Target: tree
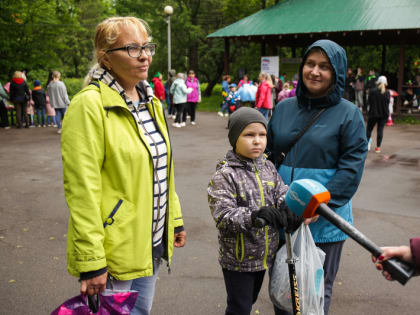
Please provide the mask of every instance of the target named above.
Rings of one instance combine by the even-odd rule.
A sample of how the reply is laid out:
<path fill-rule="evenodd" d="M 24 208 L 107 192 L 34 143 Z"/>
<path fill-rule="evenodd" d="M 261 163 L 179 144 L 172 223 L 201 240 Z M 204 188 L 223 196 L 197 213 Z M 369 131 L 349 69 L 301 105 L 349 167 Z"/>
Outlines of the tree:
<path fill-rule="evenodd" d="M 6 58 L 0 58 L 0 66 L 2 70 L 1 79 L 8 80 L 14 71 L 42 67 L 48 67 L 52 64 L 60 61 L 55 51 L 55 45 L 57 29 L 51 25 L 58 25 L 55 12 L 55 3 L 51 1 L 35 0 L 29 2 L 22 0 L 9 0 L 2 2 L 0 10 L 0 31 L 2 35 L 0 38 L 0 54 Z"/>

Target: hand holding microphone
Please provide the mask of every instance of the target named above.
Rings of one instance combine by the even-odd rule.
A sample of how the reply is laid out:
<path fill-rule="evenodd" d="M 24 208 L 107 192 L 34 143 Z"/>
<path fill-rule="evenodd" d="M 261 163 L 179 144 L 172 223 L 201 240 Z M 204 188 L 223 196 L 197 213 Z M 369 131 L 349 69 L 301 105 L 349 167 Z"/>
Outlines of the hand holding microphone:
<path fill-rule="evenodd" d="M 297 215 L 305 219 L 318 215 L 322 216 L 370 252 L 376 259 L 382 255 L 383 250 L 375 244 L 349 223 L 343 219 L 327 206 L 330 199 L 330 195 L 328 191 L 323 185 L 316 181 L 308 179 L 303 179 L 292 182 L 286 195 L 286 203 L 291 211 Z M 394 279 L 404 285 L 415 273 L 415 268 L 411 263 L 405 262 L 396 257 L 382 261 L 383 269 Z"/>

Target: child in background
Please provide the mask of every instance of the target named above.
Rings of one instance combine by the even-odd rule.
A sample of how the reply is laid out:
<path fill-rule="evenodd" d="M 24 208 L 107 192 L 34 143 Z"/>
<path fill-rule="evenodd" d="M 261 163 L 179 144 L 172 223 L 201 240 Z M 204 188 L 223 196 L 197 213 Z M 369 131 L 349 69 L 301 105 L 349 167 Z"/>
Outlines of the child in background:
<path fill-rule="evenodd" d="M 54 127 L 56 128 L 57 126 L 55 114 L 55 110 L 51 105 L 49 101 L 49 97 L 47 93 L 46 95 L 46 109 L 47 121 L 47 125 L 50 127 Z"/>
<path fill-rule="evenodd" d="M 45 115 L 46 105 L 46 95 L 43 89 L 42 88 L 41 83 L 39 80 L 35 80 L 34 85 L 34 87 L 32 91 L 32 99 L 34 103 L 37 115 L 37 118 L 38 122 L 37 127 L 46 127 L 46 119 Z"/>
<path fill-rule="evenodd" d="M 56 115 L 55 110 L 51 105 L 50 102 L 48 93 L 46 91 L 46 107 L 47 121 L 47 125 L 50 127 L 57 127 L 55 115 Z M 45 87 L 47 87 L 52 80 L 52 72 L 50 72 L 48 78 L 47 83 L 46 81 Z"/>
<path fill-rule="evenodd" d="M 29 128 L 33 128 L 35 127 L 34 122 L 34 113 L 35 115 L 34 106 L 34 102 L 32 98 L 32 90 L 30 90 L 30 98 L 28 102 L 27 101 L 26 112 L 28 117 L 29 123 Z"/>
<path fill-rule="evenodd" d="M 284 201 L 285 194 L 288 188 L 283 182 L 271 161 L 267 160 L 264 154 L 267 141 L 266 134 L 267 122 L 263 115 L 257 110 L 249 107 L 241 107 L 230 116 L 228 126 L 229 130 L 228 137 L 233 149 L 228 151 L 224 159 L 219 163 L 207 189 L 209 206 L 219 232 L 219 262 L 222 268 L 227 294 L 227 306 L 225 314 L 250 314 L 253 305 L 256 301 L 261 288 L 266 270 L 272 267 L 276 253 L 279 248 L 279 229 L 284 228 L 289 232 L 296 230 L 300 225 L 302 221 L 288 209 Z M 269 225 L 262 228 L 255 227 L 255 218 L 263 218 Z M 283 312 L 275 307 L 276 314 L 288 314 Z"/>
<path fill-rule="evenodd" d="M 225 75 L 223 76 L 222 87 L 222 98 L 223 100 L 221 106 L 220 105 L 221 108 L 218 113 L 218 115 L 222 117 L 224 116 L 228 116 L 228 110 L 226 105 L 225 107 L 225 100 L 229 93 L 229 85 L 231 81 L 231 79 L 229 75 Z"/>
<path fill-rule="evenodd" d="M 234 83 L 233 83 L 229 85 L 229 93 L 225 100 L 229 114 L 232 114 L 235 110 L 239 108 L 240 102 L 239 104 L 240 98 L 240 96 L 238 92 L 237 91 L 237 85 Z"/>
<path fill-rule="evenodd" d="M 281 102 L 284 99 L 288 98 L 290 93 L 290 85 L 287 81 L 285 84 L 284 82 L 283 88 L 278 94 L 277 98 L 277 102 Z"/>
<path fill-rule="evenodd" d="M 161 103 L 163 108 L 165 108 L 165 90 L 162 81 L 162 76 L 160 72 L 157 72 L 153 78 L 152 81 L 154 86 L 153 91 L 154 91 L 154 95 L 159 99 Z"/>

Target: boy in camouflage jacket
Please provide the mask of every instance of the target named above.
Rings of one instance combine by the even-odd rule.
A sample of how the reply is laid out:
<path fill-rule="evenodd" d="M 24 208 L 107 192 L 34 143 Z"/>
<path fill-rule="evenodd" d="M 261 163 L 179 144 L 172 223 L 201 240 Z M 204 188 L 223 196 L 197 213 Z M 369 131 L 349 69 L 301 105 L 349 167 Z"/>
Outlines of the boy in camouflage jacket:
<path fill-rule="evenodd" d="M 207 189 L 209 206 L 219 232 L 219 262 L 222 268 L 227 292 L 227 303 L 226 314 L 249 314 L 257 298 L 264 278 L 265 270 L 271 268 L 277 251 L 279 247 L 279 228 L 285 228 L 289 231 L 295 230 L 300 224 L 301 220 L 288 210 L 284 202 L 284 196 L 288 189 L 278 174 L 273 163 L 265 158 L 264 153 L 266 145 L 266 120 L 258 111 L 252 108 L 243 107 L 234 112 L 229 119 L 229 140 L 234 150 L 228 151 L 224 159 L 219 162 Z M 262 228 L 254 227 L 256 217 L 264 218 L 268 225 Z"/>

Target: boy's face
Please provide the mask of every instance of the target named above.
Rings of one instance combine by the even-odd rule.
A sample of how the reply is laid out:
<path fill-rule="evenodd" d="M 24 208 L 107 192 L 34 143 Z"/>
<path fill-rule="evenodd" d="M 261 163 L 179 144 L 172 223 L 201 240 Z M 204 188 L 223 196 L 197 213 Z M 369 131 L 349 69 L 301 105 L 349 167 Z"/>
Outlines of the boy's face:
<path fill-rule="evenodd" d="M 236 91 L 236 87 L 230 87 L 230 91 L 235 92 Z"/>
<path fill-rule="evenodd" d="M 318 51 L 312 51 L 308 56 L 305 61 L 302 71 L 302 76 L 303 82 L 309 93 L 311 97 L 318 98 L 327 95 L 329 90 L 332 86 L 334 74 L 333 69 L 326 55 Z"/>
<path fill-rule="evenodd" d="M 260 123 L 252 123 L 245 127 L 240 135 L 237 140 L 235 150 L 237 154 L 250 159 L 255 159 L 261 156 L 264 152 L 266 147 L 267 141 L 267 133 L 266 129 L 264 125 Z"/>

